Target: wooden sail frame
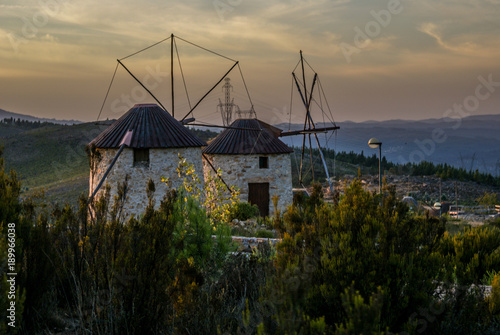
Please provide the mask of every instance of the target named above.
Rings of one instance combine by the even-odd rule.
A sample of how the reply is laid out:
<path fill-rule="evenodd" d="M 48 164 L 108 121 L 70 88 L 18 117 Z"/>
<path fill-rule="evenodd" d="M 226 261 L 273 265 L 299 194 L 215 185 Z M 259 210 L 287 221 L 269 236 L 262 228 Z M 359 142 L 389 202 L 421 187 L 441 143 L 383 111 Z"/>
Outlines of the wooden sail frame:
<path fill-rule="evenodd" d="M 329 176 L 327 165 L 325 160 L 317 134 L 337 130 L 341 128 L 336 125 L 329 127 L 316 127 L 310 112 L 314 89 L 318 80 L 318 74 L 314 72 L 314 76 L 309 93 L 307 88 L 304 67 L 304 57 L 301 49 L 300 54 L 300 62 L 302 73 L 302 86 L 298 80 L 296 74 L 292 71 L 292 76 L 305 108 L 305 117 L 303 129 L 299 130 L 282 132 L 277 136 L 282 137 L 302 135 L 303 137 L 301 152 L 301 158 L 299 174 L 299 183 L 302 184 L 303 168 L 306 141 L 306 137 L 308 138 L 311 168 L 313 179 L 314 181 L 313 152 L 311 134 L 314 138 L 318 148 L 330 189 L 333 193 L 333 186 Z M 132 54 L 117 60 L 117 69 L 120 64 L 132 78 L 139 83 L 153 99 L 168 113 L 168 111 L 157 97 L 124 65 L 122 61 L 170 39 L 171 75 L 171 115 L 174 116 L 175 109 L 174 100 L 174 87 L 173 54 L 176 38 L 226 59 L 235 62 L 229 69 L 201 98 L 194 106 L 192 106 L 187 114 L 179 120 L 182 124 L 187 125 L 187 124 L 208 127 L 216 127 L 230 129 L 233 127 L 204 124 L 196 124 L 194 118 L 188 118 L 203 100 L 228 76 L 235 67 L 240 65 L 238 61 L 222 55 L 171 34 L 170 37 L 164 39 Z M 251 104 L 251 108 L 254 109 L 253 103 L 250 97 L 241 69 L 239 68 L 241 76 Z M 115 73 L 110 84 L 110 88 L 117 70 L 115 68 Z M 228 186 L 228 191 L 232 191 Z M 101 107 L 100 116 L 103 107 Z"/>
<path fill-rule="evenodd" d="M 304 59 L 302 51 L 300 49 L 300 62 L 302 74 L 302 86 L 299 82 L 295 73 L 296 72 L 292 72 L 292 77 L 305 108 L 305 119 L 303 129 L 294 131 L 282 132 L 279 136 L 290 136 L 303 135 L 300 166 L 299 173 L 299 184 L 302 184 L 305 148 L 306 144 L 306 136 L 308 137 L 311 169 L 313 179 L 314 181 L 314 170 L 311 135 L 313 136 L 316 142 L 330 190 L 333 194 L 334 190 L 333 185 L 329 175 L 328 169 L 321 147 L 317 134 L 340 129 L 336 124 L 330 127 L 317 127 L 313 120 L 310 112 L 314 89 L 318 80 L 318 75 L 315 71 L 311 87 L 308 94 L 304 68 Z"/>

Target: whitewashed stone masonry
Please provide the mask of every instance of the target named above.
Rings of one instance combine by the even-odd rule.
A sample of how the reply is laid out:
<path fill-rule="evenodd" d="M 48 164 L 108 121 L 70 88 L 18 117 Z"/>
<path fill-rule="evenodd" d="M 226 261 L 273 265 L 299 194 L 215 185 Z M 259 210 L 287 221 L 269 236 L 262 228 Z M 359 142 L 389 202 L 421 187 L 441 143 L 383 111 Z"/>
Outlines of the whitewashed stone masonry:
<path fill-rule="evenodd" d="M 125 148 L 121 154 L 100 190 L 96 196 L 97 199 L 101 194 L 107 183 L 111 188 L 111 203 L 117 193 L 118 184 L 124 182 L 127 175 L 129 176 L 127 197 L 124 208 L 124 211 L 127 217 L 134 213 L 136 217 L 142 215 L 148 203 L 146 190 L 149 179 L 153 180 L 156 190 L 154 194 L 155 205 L 156 209 L 165 195 L 168 189 L 167 185 L 162 181 L 162 177 L 169 178 L 172 188 L 177 188 L 182 185 L 182 180 L 178 176 L 177 169 L 179 161 L 178 154 L 185 158 L 187 162 L 193 165 L 197 174 L 203 183 L 203 168 L 201 148 L 185 148 L 149 149 L 149 167 L 141 166 L 134 166 L 133 149 Z M 118 149 L 96 149 L 101 156 L 100 160 L 96 165 L 95 171 L 90 171 L 90 194 L 92 193 L 99 182 L 116 154 Z"/>
<path fill-rule="evenodd" d="M 220 168 L 222 171 L 222 177 L 228 185 L 234 185 L 240 189 L 240 201 L 248 201 L 248 183 L 258 183 L 269 182 L 270 201 L 269 206 L 269 216 L 274 215 L 274 207 L 272 201 L 274 195 L 279 196 L 278 207 L 282 213 L 293 201 L 292 184 L 291 158 L 290 154 L 272 154 L 266 155 L 262 154 L 252 155 L 227 155 L 205 154 L 215 168 Z M 268 168 L 259 168 L 259 157 L 268 156 Z M 214 176 L 213 170 L 207 162 L 203 161 L 205 180 L 210 171 Z"/>

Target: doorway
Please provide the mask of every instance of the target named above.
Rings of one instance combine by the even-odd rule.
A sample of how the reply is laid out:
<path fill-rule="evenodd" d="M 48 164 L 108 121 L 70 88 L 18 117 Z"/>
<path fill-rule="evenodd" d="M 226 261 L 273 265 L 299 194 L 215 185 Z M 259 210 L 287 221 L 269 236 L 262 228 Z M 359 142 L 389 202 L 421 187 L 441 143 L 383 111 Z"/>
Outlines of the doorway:
<path fill-rule="evenodd" d="M 270 201 L 269 192 L 269 183 L 248 183 L 249 190 L 248 199 L 249 203 L 257 205 L 259 209 L 261 217 L 269 216 L 269 199 Z"/>

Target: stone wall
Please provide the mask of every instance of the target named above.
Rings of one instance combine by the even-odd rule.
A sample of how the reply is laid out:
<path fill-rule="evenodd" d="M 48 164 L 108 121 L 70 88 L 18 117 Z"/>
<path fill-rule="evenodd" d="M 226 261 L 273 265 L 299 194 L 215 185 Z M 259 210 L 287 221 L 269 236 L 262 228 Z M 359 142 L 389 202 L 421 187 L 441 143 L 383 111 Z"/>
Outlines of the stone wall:
<path fill-rule="evenodd" d="M 201 180 L 203 181 L 203 172 L 201 148 L 193 148 L 149 149 L 149 167 L 143 166 L 134 166 L 134 160 L 133 149 L 125 148 L 118 159 L 103 185 L 96 196 L 99 197 L 107 184 L 111 186 L 111 201 L 117 193 L 117 186 L 124 181 L 127 175 L 129 176 L 127 197 L 124 208 L 124 212 L 128 218 L 132 213 L 138 216 L 143 213 L 148 203 L 146 189 L 149 179 L 153 180 L 156 190 L 154 196 L 156 209 L 165 195 L 168 189 L 167 185 L 161 181 L 162 177 L 168 177 L 171 182 L 171 188 L 177 188 L 182 184 L 182 180 L 178 176 L 177 169 L 179 161 L 178 154 L 182 155 L 188 163 L 192 164 Z M 99 182 L 119 149 L 97 149 L 97 153 L 101 156 L 97 161 L 96 168 L 90 172 L 89 186 L 91 194 Z"/>
<path fill-rule="evenodd" d="M 225 155 L 205 154 L 215 168 L 220 168 L 222 171 L 222 177 L 228 185 L 238 187 L 240 191 L 240 200 L 244 201 L 248 201 L 248 183 L 260 183 L 269 182 L 270 201 L 269 206 L 269 212 L 271 216 L 274 214 L 274 207 L 272 202 L 272 198 L 275 194 L 279 196 L 278 207 L 282 213 L 286 207 L 291 204 L 293 199 L 292 184 L 291 158 L 289 154 L 253 155 Z M 259 168 L 259 157 L 267 156 L 269 164 L 268 168 Z M 204 159 L 203 164 L 204 173 L 206 178 L 209 172 L 214 173 L 209 164 Z"/>

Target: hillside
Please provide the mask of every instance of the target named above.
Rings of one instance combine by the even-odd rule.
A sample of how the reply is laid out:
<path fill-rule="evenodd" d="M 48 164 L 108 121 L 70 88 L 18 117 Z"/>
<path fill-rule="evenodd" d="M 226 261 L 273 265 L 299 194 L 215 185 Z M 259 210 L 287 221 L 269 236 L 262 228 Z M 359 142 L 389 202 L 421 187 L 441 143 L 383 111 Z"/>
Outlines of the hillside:
<path fill-rule="evenodd" d="M 11 118 L 16 119 L 24 120 L 34 122 L 46 122 L 60 124 L 64 124 L 68 125 L 82 123 L 81 121 L 73 120 L 62 120 L 43 118 L 36 117 L 29 115 L 15 113 L 7 111 L 0 109 L 0 120 L 7 119 Z"/>
<path fill-rule="evenodd" d="M 85 146 L 109 125 L 110 121 L 99 123 L 84 123 L 72 125 L 49 123 L 40 123 L 36 122 L 15 122 L 11 124 L 0 122 L 0 144 L 5 147 L 4 153 L 6 169 L 15 169 L 22 182 L 24 196 L 32 194 L 36 191 L 44 190 L 49 199 L 53 201 L 63 202 L 68 201 L 74 204 L 80 194 L 88 194 L 88 184 L 89 168 L 87 156 L 85 152 Z M 203 140 L 207 141 L 214 137 L 216 133 L 206 130 L 190 129 Z"/>
<path fill-rule="evenodd" d="M 71 125 L 47 124 L 35 129 L 24 129 L 20 127 L 9 127 L 4 124 L 0 124 L 0 143 L 5 147 L 4 153 L 6 168 L 16 170 L 22 182 L 23 192 L 27 194 L 35 190 L 40 190 L 43 186 L 47 191 L 48 195 L 53 196 L 53 200 L 76 199 L 80 193 L 88 193 L 88 163 L 85 151 L 85 145 L 101 132 L 106 126 L 89 123 Z"/>
<path fill-rule="evenodd" d="M 4 155 L 7 169 L 14 168 L 18 173 L 23 183 L 24 194 L 30 194 L 34 191 L 44 189 L 51 200 L 75 202 L 80 193 L 88 194 L 88 162 L 84 146 L 105 129 L 110 122 L 69 125 L 50 123 L 43 123 L 38 121 L 32 123 L 20 121 L 9 124 L 0 121 L 0 143 L 5 146 Z M 343 151 L 364 152 L 367 161 L 363 164 L 335 158 L 335 153 L 331 150 L 324 150 L 330 176 L 340 181 L 347 175 L 357 175 L 359 169 L 363 175 L 375 175 L 378 171 L 378 159 L 376 151 L 369 148 L 366 143 L 369 136 L 376 136 L 383 141 L 383 155 L 387 161 L 398 162 L 398 157 L 403 151 L 394 148 L 406 138 L 422 138 L 429 130 L 444 125 L 441 120 L 428 120 L 413 122 L 395 120 L 395 121 L 354 123 L 343 122 L 337 138 L 337 149 L 339 153 Z M 464 119 L 461 131 L 452 135 L 443 143 L 436 145 L 435 154 L 424 157 L 434 162 L 443 161 L 445 156 L 449 158 L 448 163 L 453 162 L 451 156 L 462 155 L 462 160 L 454 166 L 469 168 L 495 163 L 500 157 L 500 149 L 493 145 L 500 137 L 500 116 L 478 116 Z M 300 150 L 296 149 L 292 157 L 293 185 L 298 188 L 298 168 L 300 164 Z M 312 183 L 309 153 L 306 149 L 304 160 L 304 185 Z M 316 180 L 324 180 L 325 176 L 319 155 L 313 153 Z M 207 141 L 214 137 L 217 133 L 207 130 L 192 129 L 202 140 Z M 471 183 L 470 188 L 478 188 L 478 192 L 482 192 L 482 186 Z M 466 161 L 469 153 L 475 153 L 474 161 Z M 299 145 L 298 138 L 293 144 Z M 333 148 L 334 140 L 329 142 Z M 322 133 L 320 139 L 325 140 Z"/>

